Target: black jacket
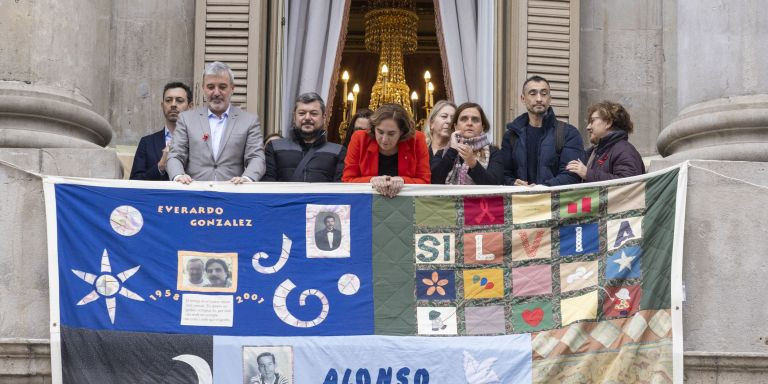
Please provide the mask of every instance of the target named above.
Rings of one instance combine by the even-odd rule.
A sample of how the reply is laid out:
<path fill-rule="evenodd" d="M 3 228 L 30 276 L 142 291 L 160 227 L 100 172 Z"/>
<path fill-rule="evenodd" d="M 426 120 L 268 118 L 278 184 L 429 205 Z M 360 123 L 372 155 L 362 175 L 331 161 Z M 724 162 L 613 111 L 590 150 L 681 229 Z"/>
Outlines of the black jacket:
<path fill-rule="evenodd" d="M 138 145 L 134 158 L 130 176 L 130 180 L 169 180 L 167 173 L 161 173 L 157 166 L 162 156 L 162 152 L 166 145 L 165 138 L 165 127 L 159 131 L 147 136 L 142 137 Z"/>
<path fill-rule="evenodd" d="M 491 144 L 490 149 L 488 167 L 484 168 L 479 163 L 468 171 L 468 174 L 476 185 L 504 185 L 504 168 L 502 152 Z M 437 152 L 431 160 L 431 184 L 445 184 L 447 177 L 453 166 L 458 155 L 458 150 L 448 147 Z"/>
<path fill-rule="evenodd" d="M 324 182 L 340 182 L 343 171 L 346 149 L 339 144 L 327 142 L 324 134 L 311 144 L 305 144 L 299 133 L 294 130 L 290 138 L 275 139 L 268 144 L 265 151 L 266 163 L 266 171 L 261 181 Z M 295 170 L 302 160 L 308 153 L 311 157 L 301 175 L 294 175 Z"/>

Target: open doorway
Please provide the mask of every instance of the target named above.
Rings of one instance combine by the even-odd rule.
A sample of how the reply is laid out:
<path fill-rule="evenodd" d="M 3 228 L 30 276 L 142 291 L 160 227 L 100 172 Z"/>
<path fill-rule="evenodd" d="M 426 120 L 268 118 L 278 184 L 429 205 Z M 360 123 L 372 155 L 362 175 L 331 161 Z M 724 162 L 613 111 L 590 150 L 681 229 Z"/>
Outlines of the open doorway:
<path fill-rule="evenodd" d="M 342 111 L 346 98 L 341 73 L 346 70 L 350 76 L 348 83 L 348 92 L 351 92 L 354 84 L 359 84 L 360 89 L 357 102 L 357 109 L 369 107 L 371 89 L 375 82 L 378 71 L 379 58 L 376 53 L 368 52 L 365 47 L 365 14 L 368 9 L 368 0 L 351 0 L 346 39 L 339 66 L 336 70 L 338 74 L 338 80 L 333 93 L 333 102 L 328 129 L 328 141 L 339 142 L 344 139 L 339 134 L 339 127 L 343 120 Z M 417 122 L 425 117 L 424 103 L 426 88 L 424 77 L 425 71 L 429 71 L 434 89 L 432 95 L 434 102 L 447 98 L 446 84 L 435 20 L 435 9 L 433 0 L 413 0 L 413 9 L 418 16 L 417 39 L 417 48 L 415 53 L 407 54 L 404 58 L 405 78 L 411 92 L 416 91 L 418 97 L 416 118 Z"/>

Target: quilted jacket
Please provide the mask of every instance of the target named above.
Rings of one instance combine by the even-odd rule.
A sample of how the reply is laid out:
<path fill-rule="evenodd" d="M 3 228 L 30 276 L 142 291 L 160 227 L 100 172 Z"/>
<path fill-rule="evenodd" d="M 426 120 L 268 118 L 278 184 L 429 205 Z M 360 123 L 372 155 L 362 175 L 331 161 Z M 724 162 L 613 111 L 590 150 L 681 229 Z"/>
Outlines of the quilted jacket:
<path fill-rule="evenodd" d="M 607 180 L 638 175 L 645 173 L 644 163 L 639 153 L 633 145 L 628 142 L 628 134 L 624 131 L 614 131 L 603 137 L 597 145 L 589 149 L 587 153 L 588 160 L 593 151 L 596 157 L 587 171 L 587 177 L 585 181 L 589 182 Z"/>
<path fill-rule="evenodd" d="M 354 133 L 350 142 L 345 160 L 345 166 L 342 178 L 342 182 L 355 182 L 364 183 L 369 182 L 372 177 L 378 176 L 379 144 L 365 131 L 359 131 Z M 429 161 L 429 155 L 424 133 L 416 131 L 414 136 L 398 143 L 398 176 L 402 177 L 406 184 L 429 184 L 431 176 Z"/>

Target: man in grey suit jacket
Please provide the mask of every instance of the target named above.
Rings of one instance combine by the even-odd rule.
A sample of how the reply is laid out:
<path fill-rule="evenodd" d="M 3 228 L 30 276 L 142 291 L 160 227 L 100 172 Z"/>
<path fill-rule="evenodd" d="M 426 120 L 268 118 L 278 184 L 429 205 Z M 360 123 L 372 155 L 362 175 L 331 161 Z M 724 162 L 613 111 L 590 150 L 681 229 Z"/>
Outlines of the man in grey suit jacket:
<path fill-rule="evenodd" d="M 194 180 L 207 181 L 221 181 L 228 180 L 235 184 L 260 180 L 265 171 L 265 161 L 260 123 L 256 115 L 243 111 L 229 102 L 234 91 L 234 76 L 229 66 L 220 62 L 213 62 L 206 66 L 203 76 L 202 89 L 207 101 L 207 105 L 180 114 L 173 136 L 173 140 L 166 167 L 170 180 L 188 184 Z"/>

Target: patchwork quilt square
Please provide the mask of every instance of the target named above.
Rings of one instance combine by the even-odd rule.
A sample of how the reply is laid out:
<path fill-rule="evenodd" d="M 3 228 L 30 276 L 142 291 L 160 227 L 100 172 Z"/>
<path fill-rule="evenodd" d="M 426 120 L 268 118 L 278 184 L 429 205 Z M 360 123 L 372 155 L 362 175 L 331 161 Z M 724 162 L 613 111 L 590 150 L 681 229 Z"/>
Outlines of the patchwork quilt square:
<path fill-rule="evenodd" d="M 595 216 L 599 214 L 599 191 L 596 189 L 580 189 L 576 190 L 560 192 L 559 196 L 560 200 L 560 217 L 565 218 L 580 217 Z"/>
<path fill-rule="evenodd" d="M 615 220 L 611 220 L 607 222 L 607 242 L 608 250 L 612 250 L 618 248 L 625 243 L 630 240 L 642 238 L 642 223 L 643 217 L 631 217 Z"/>
<path fill-rule="evenodd" d="M 456 307 L 417 307 L 417 315 L 418 333 L 422 335 L 456 335 L 458 330 L 457 325 Z"/>
<path fill-rule="evenodd" d="M 505 333 L 505 315 L 503 306 L 485 306 L 483 307 L 465 307 L 464 311 L 465 315 L 466 333 L 470 335 L 482 335 L 501 334 Z"/>
<path fill-rule="evenodd" d="M 595 286 L 598 284 L 598 261 L 589 261 L 587 262 L 580 262 L 560 263 L 560 288 L 561 292 L 573 291 Z"/>
<path fill-rule="evenodd" d="M 553 313 L 553 306 L 551 302 L 546 300 L 537 300 L 521 304 L 513 305 L 511 316 L 513 331 L 517 333 L 531 332 L 549 329 L 554 326 Z"/>
<path fill-rule="evenodd" d="M 416 297 L 420 300 L 452 300 L 456 298 L 455 279 L 455 272 L 452 270 L 416 270 Z"/>
<path fill-rule="evenodd" d="M 605 287 L 607 295 L 603 303 L 603 317 L 627 317 L 637 312 L 639 308 L 642 291 L 640 285 L 632 285 L 628 286 Z"/>
<path fill-rule="evenodd" d="M 503 252 L 504 246 L 503 233 L 499 232 L 485 232 L 481 233 L 465 233 L 463 238 L 464 242 L 464 262 L 468 264 L 499 264 L 503 262 Z"/>
<path fill-rule="evenodd" d="M 511 234 L 512 238 L 512 260 L 517 261 L 547 258 L 551 257 L 551 228 L 532 228 L 526 229 L 513 230 Z"/>
<path fill-rule="evenodd" d="M 511 199 L 512 211 L 512 223 L 519 224 L 542 221 L 548 220 L 552 219 L 552 206 L 550 193 L 543 193 L 539 194 L 512 195 Z"/>
<path fill-rule="evenodd" d="M 504 285 L 503 270 L 499 268 L 494 268 L 490 269 L 475 269 L 463 271 L 464 295 L 466 299 L 481 298 L 499 298 L 503 297 L 504 289 Z"/>
<path fill-rule="evenodd" d="M 517 268 L 513 268 L 511 273 L 512 283 L 512 290 L 513 296 L 520 297 L 552 294 L 552 287 L 551 266 L 547 264 L 545 265 L 537 265 Z"/>
<path fill-rule="evenodd" d="M 485 196 L 481 197 L 464 197 L 464 221 L 466 226 L 489 225 L 504 224 L 504 198 L 501 196 Z"/>
<path fill-rule="evenodd" d="M 598 295 L 597 291 L 593 291 L 586 294 L 566 299 L 561 299 L 561 322 L 563 326 L 567 325 L 580 320 L 593 320 L 597 318 L 598 299 Z"/>
<path fill-rule="evenodd" d="M 646 206 L 645 202 L 646 182 L 637 182 L 620 186 L 608 187 L 607 197 L 608 195 L 608 207 L 607 212 L 611 214 L 623 212 L 631 210 L 644 209 Z"/>
<path fill-rule="evenodd" d="M 415 199 L 415 205 L 414 220 L 416 225 L 424 227 L 448 227 L 457 225 L 457 213 L 453 199 L 445 197 L 420 197 Z"/>
<path fill-rule="evenodd" d="M 597 253 L 599 249 L 599 230 L 597 222 L 588 224 L 568 225 L 560 227 L 559 231 L 560 239 L 560 256 L 570 256 Z"/>
<path fill-rule="evenodd" d="M 641 257 L 642 251 L 640 247 L 625 247 L 611 254 L 606 258 L 605 277 L 608 279 L 618 279 L 641 278 Z"/>
<path fill-rule="evenodd" d="M 425 234 L 416 234 L 414 237 L 416 263 L 431 264 L 451 264 L 455 262 L 455 233 L 427 233 Z"/>

